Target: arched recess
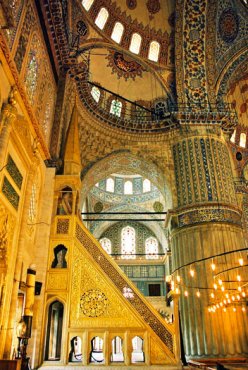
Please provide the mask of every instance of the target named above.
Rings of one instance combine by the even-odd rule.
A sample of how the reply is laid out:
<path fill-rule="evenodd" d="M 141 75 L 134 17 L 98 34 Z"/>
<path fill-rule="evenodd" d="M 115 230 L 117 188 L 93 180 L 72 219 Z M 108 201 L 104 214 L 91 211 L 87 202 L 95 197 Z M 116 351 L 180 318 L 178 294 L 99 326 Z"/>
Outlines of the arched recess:
<path fill-rule="evenodd" d="M 248 50 L 247 48 L 244 50 L 242 50 L 237 54 L 227 63 L 225 67 L 222 71 L 217 80 L 216 87 L 216 93 L 217 101 L 220 105 L 224 103 L 224 99 L 227 93 L 228 89 L 229 83 L 234 73 L 243 65 L 247 64 L 248 54 Z"/>
<path fill-rule="evenodd" d="M 65 304 L 59 299 L 55 297 L 47 303 L 46 316 L 46 323 L 45 348 L 44 359 L 48 361 L 60 361 L 62 356 L 63 330 L 65 313 Z"/>
<path fill-rule="evenodd" d="M 143 70 L 152 74 L 156 80 L 157 88 L 160 86 L 164 89 L 164 95 L 167 96 L 173 106 L 176 102 L 176 98 L 174 93 L 171 89 L 171 83 L 163 78 L 162 74 L 148 62 L 147 62 L 142 58 L 138 55 L 123 49 L 119 44 L 111 45 L 109 43 L 96 40 L 93 42 L 89 42 L 85 41 L 82 50 L 82 54 L 79 54 L 77 58 L 77 64 L 78 68 L 77 71 L 82 68 L 81 72 L 84 72 L 85 66 L 85 55 L 88 55 L 88 53 L 92 56 L 94 56 L 94 50 L 97 49 L 101 50 L 106 53 L 106 51 L 115 53 L 115 52 L 123 54 L 124 58 L 126 57 L 129 59 L 131 58 L 134 62 L 139 64 Z M 70 68 L 69 74 L 76 77 L 77 73 L 73 71 L 73 67 Z M 80 79 L 75 78 L 77 83 Z"/>
<path fill-rule="evenodd" d="M 163 227 L 160 222 L 150 222 L 149 224 L 149 228 L 156 236 L 159 242 L 163 248 L 163 251 L 166 252 L 167 250 L 168 242 L 165 235 Z M 108 229 L 110 225 L 108 221 L 104 221 L 98 222 L 96 220 L 95 224 L 95 228 L 91 231 L 93 235 L 94 235 L 96 239 L 99 239 L 104 232 Z M 110 210 L 113 212 L 140 212 L 144 211 L 144 209 L 135 205 L 132 207 L 126 208 L 121 206 L 115 207 Z M 143 215 L 144 220 L 149 218 L 153 218 L 156 219 L 156 216 L 148 215 Z M 111 223 L 111 225 L 113 225 L 118 222 L 122 220 L 122 215 L 120 215 L 116 222 Z M 101 219 L 105 220 L 104 219 L 104 218 L 108 219 L 110 215 L 101 215 Z M 135 221 L 136 218 L 139 219 L 141 215 L 132 215 L 132 217 Z M 146 221 L 142 222 L 141 221 L 139 222 L 145 226 L 147 226 L 147 222 Z"/>
<path fill-rule="evenodd" d="M 78 210 L 79 200 L 79 195 L 78 188 L 77 190 L 75 184 L 63 181 L 58 184 L 56 191 L 57 202 L 55 202 L 55 213 L 58 215 L 74 214 Z"/>
<path fill-rule="evenodd" d="M 170 187 L 171 180 L 168 175 L 162 172 L 154 163 L 142 158 L 136 156 L 127 151 L 122 151 L 124 152 L 113 153 L 98 161 L 85 173 L 81 174 L 82 181 L 81 194 L 81 209 L 87 195 L 91 188 L 98 182 L 114 173 L 120 173 L 124 170 L 134 174 L 138 174 L 150 180 L 160 191 L 166 202 L 167 208 L 172 208 L 172 200 L 171 185 Z"/>

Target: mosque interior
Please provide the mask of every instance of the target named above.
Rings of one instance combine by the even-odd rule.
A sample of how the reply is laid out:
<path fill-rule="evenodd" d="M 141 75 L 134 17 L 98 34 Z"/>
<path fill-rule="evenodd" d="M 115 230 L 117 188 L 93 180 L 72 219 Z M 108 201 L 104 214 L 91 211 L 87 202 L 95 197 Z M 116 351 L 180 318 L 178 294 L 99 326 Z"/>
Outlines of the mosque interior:
<path fill-rule="evenodd" d="M 178 369 L 184 366 L 217 369 L 234 365 L 248 367 L 248 1 L 242 0 L 0 0 L 0 307 L 0 370 L 64 370 L 98 368 Z"/>

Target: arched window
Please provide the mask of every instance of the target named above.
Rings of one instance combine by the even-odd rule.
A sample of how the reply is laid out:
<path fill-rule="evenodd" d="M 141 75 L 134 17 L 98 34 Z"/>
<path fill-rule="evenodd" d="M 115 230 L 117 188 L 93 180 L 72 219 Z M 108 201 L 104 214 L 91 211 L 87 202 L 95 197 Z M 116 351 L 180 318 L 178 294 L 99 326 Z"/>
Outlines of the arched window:
<path fill-rule="evenodd" d="M 132 340 L 132 348 L 133 350 L 131 356 L 131 363 L 135 363 L 144 362 L 145 359 L 143 349 L 143 340 L 141 337 L 137 336 L 135 336 Z"/>
<path fill-rule="evenodd" d="M 90 359 L 90 363 L 104 363 L 103 344 L 103 339 L 97 336 L 91 340 L 91 348 Z"/>
<path fill-rule="evenodd" d="M 51 130 L 52 126 L 52 122 L 54 113 L 55 93 L 53 86 L 51 84 L 47 84 L 46 94 L 45 109 L 42 124 L 43 131 L 45 135 L 47 143 L 49 143 L 50 139 Z"/>
<path fill-rule="evenodd" d="M 151 184 L 150 180 L 146 179 L 143 181 L 143 190 L 144 194 L 146 192 L 150 192 L 151 190 Z"/>
<path fill-rule="evenodd" d="M 69 362 L 82 362 L 82 341 L 80 337 L 78 336 L 76 336 L 72 338 L 70 342 L 71 346 L 71 349 L 69 355 Z"/>
<path fill-rule="evenodd" d="M 100 98 L 100 92 L 99 88 L 98 88 L 95 86 L 93 86 L 91 90 L 91 94 L 94 100 L 98 103 Z"/>
<path fill-rule="evenodd" d="M 85 11 L 89 11 L 89 10 L 91 7 L 94 1 L 95 0 L 82 0 L 82 3 L 83 7 L 87 10 Z"/>
<path fill-rule="evenodd" d="M 103 239 L 102 237 L 99 241 L 103 249 L 109 254 L 111 254 L 111 243 L 110 239 L 109 239 L 105 237 Z"/>
<path fill-rule="evenodd" d="M 240 136 L 240 141 L 239 146 L 245 148 L 246 146 L 246 134 L 245 133 L 241 133 Z"/>
<path fill-rule="evenodd" d="M 146 259 L 158 259 L 158 243 L 157 239 L 153 237 L 150 237 L 146 239 L 145 244 L 145 249 Z"/>
<path fill-rule="evenodd" d="M 26 89 L 30 103 L 33 104 L 34 102 L 34 97 L 36 92 L 38 80 L 38 65 L 36 53 L 34 50 L 31 50 L 29 54 L 29 58 L 25 77 L 25 81 Z"/>
<path fill-rule="evenodd" d="M 54 301 L 49 307 L 48 313 L 47 330 L 46 345 L 45 356 L 45 360 L 60 360 L 61 354 L 62 332 L 63 317 L 63 313 L 64 309 L 63 304 L 58 301 Z"/>
<path fill-rule="evenodd" d="M 99 12 L 95 21 L 95 23 L 102 31 L 106 23 L 109 16 L 109 13 L 107 9 L 103 7 L 104 8 L 101 8 Z"/>
<path fill-rule="evenodd" d="M 160 101 L 155 104 L 155 119 L 164 119 L 166 116 L 166 114 L 168 111 L 167 103 L 164 101 Z"/>
<path fill-rule="evenodd" d="M 129 50 L 134 53 L 137 54 L 139 54 L 140 50 L 141 43 L 142 39 L 140 35 L 138 33 L 134 33 L 132 36 L 130 45 Z"/>
<path fill-rule="evenodd" d="M 121 248 L 122 258 L 127 259 L 135 259 L 135 252 L 136 254 L 135 247 L 135 230 L 133 227 L 127 226 L 123 228 L 121 234 Z"/>
<path fill-rule="evenodd" d="M 125 182 L 124 185 L 124 194 L 128 194 L 127 195 L 133 194 L 133 185 L 132 181 L 129 180 Z"/>
<path fill-rule="evenodd" d="M 124 27 L 120 22 L 116 22 L 114 27 L 112 33 L 111 37 L 115 42 L 120 43 L 121 39 L 122 36 L 124 31 Z"/>
<path fill-rule="evenodd" d="M 112 178 L 108 178 L 106 181 L 106 191 L 110 192 L 114 192 L 114 180 Z"/>
<path fill-rule="evenodd" d="M 112 345 L 111 362 L 124 362 L 124 356 L 122 348 L 122 345 L 123 341 L 121 337 L 117 336 L 112 339 Z"/>
<path fill-rule="evenodd" d="M 121 102 L 116 100 L 112 100 L 110 109 L 110 113 L 119 117 L 121 116 L 122 103 Z"/>
<path fill-rule="evenodd" d="M 152 41 L 150 44 L 148 58 L 149 59 L 152 61 L 153 61 L 157 62 L 159 57 L 160 45 L 157 41 Z"/>
<path fill-rule="evenodd" d="M 233 143 L 235 143 L 236 135 L 236 128 L 233 132 L 232 137 L 231 135 L 230 141 Z"/>

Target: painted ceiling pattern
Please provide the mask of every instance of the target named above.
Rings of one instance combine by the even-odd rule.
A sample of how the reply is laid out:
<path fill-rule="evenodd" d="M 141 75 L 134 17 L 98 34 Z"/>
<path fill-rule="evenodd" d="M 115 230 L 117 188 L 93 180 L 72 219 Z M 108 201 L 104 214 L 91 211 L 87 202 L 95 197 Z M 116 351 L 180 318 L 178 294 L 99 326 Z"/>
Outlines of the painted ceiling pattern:
<path fill-rule="evenodd" d="M 145 71 L 144 67 L 133 59 L 125 57 L 124 54 L 116 51 L 110 51 L 108 56 L 105 57 L 108 61 L 108 62 L 107 66 L 112 68 L 112 73 L 116 73 L 118 77 L 118 78 L 122 77 L 126 80 L 131 77 L 134 81 L 137 76 L 142 77 L 142 72 Z"/>
<path fill-rule="evenodd" d="M 243 8 L 239 6 L 239 3 L 231 0 L 218 1 L 217 17 L 216 20 L 217 24 L 216 35 L 216 51 L 217 71 L 220 72 L 227 60 L 231 59 L 237 52 L 239 50 L 246 46 L 248 41 L 248 14 Z"/>

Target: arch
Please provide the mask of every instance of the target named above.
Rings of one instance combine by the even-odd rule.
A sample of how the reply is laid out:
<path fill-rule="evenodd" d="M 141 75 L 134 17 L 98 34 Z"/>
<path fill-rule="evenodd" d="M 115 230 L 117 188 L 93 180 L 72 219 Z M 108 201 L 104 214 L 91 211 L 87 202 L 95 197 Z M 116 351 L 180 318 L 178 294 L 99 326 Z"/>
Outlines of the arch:
<path fill-rule="evenodd" d="M 173 208 L 172 197 L 172 179 L 162 172 L 157 165 L 147 159 L 145 160 L 134 155 L 128 151 L 124 151 L 115 152 L 98 161 L 91 167 L 87 169 L 87 172 L 81 174 L 82 181 L 81 194 L 81 201 L 80 208 L 82 208 L 83 203 L 90 189 L 98 182 L 114 173 L 120 173 L 124 169 L 129 172 L 135 174 L 139 174 L 145 178 L 147 178 L 158 188 L 166 202 L 166 209 Z"/>
<path fill-rule="evenodd" d="M 92 338 L 91 343 L 90 362 L 91 363 L 104 363 L 104 359 L 103 346 L 104 342 L 102 338 L 98 336 L 96 336 Z"/>
<path fill-rule="evenodd" d="M 247 58 L 248 56 L 248 52 L 246 48 L 245 50 L 243 50 L 239 53 L 234 55 L 233 57 L 227 64 L 223 69 L 218 77 L 218 79 L 216 85 L 216 89 L 217 103 L 221 105 L 222 104 L 224 103 L 223 98 L 226 94 L 227 93 L 228 83 L 231 78 L 233 73 L 239 68 L 243 65 L 246 65 Z"/>
<path fill-rule="evenodd" d="M 91 90 L 91 94 L 94 100 L 98 103 L 100 99 L 100 95 L 101 95 L 100 89 L 95 86 L 93 86 Z"/>
<path fill-rule="evenodd" d="M 24 76 L 24 80 L 25 86 L 30 103 L 33 104 L 35 100 L 35 97 L 37 93 L 37 88 L 38 86 L 39 74 L 38 72 L 39 66 L 40 40 L 39 37 L 35 32 L 32 37 L 30 48 L 28 55 L 27 63 L 25 67 Z"/>
<path fill-rule="evenodd" d="M 160 43 L 157 42 L 157 41 L 153 41 L 150 43 L 148 55 L 148 59 L 152 61 L 157 62 L 159 58 L 160 47 Z"/>
<path fill-rule="evenodd" d="M 109 16 L 109 13 L 107 9 L 103 7 L 102 7 L 99 12 L 95 20 L 95 24 L 102 30 L 104 29 L 106 23 Z"/>
<path fill-rule="evenodd" d="M 73 192 L 71 187 L 67 186 L 60 190 L 60 194 L 58 199 L 57 212 L 58 215 L 65 215 L 72 214 L 73 202 Z"/>
<path fill-rule="evenodd" d="M 140 56 L 133 56 L 134 59 L 147 71 L 148 71 L 154 75 L 161 86 L 165 91 L 166 95 L 173 106 L 176 102 L 174 93 L 171 91 L 171 87 L 170 82 L 165 80 L 161 75 L 157 69 L 151 67 L 151 64 L 149 64 L 149 61 L 139 57 Z M 111 51 L 114 52 L 124 53 L 127 57 L 128 56 L 128 52 L 124 50 L 123 49 L 122 47 L 117 44 L 108 45 L 110 44 L 104 41 L 94 40 L 94 42 L 90 41 L 85 45 L 84 52 L 88 51 L 88 52 L 94 49 L 99 49 L 103 48 L 104 49 L 106 48 Z M 79 54 L 79 56 L 79 61 L 81 58 Z"/>
<path fill-rule="evenodd" d="M 168 242 L 165 235 L 162 225 L 161 226 L 159 222 L 151 222 L 149 225 L 149 229 L 151 230 L 158 240 L 162 247 L 162 251 L 165 253 L 167 252 Z M 121 205 L 121 206 L 114 207 L 110 210 L 115 213 L 122 212 L 144 212 L 144 208 L 140 207 L 136 205 L 130 206 L 125 205 Z M 93 231 L 91 230 L 92 233 L 96 239 L 102 238 L 101 237 L 101 236 L 109 227 L 109 223 L 107 220 L 99 223 L 96 222 L 96 227 Z M 156 216 L 150 215 L 144 215 L 144 220 L 149 218 L 153 218 L 156 219 Z M 104 218 L 108 219 L 109 215 L 101 215 L 102 220 L 104 220 Z M 140 218 L 140 215 L 136 214 L 138 215 L 133 215 L 133 219 L 135 222 L 135 218 Z M 119 220 L 117 218 L 116 222 L 113 222 L 112 225 L 121 221 L 121 217 Z M 146 222 L 139 221 L 142 225 L 147 226 Z"/>
<path fill-rule="evenodd" d="M 83 7 L 87 10 L 85 11 L 89 11 L 94 1 L 95 0 L 82 0 L 82 3 Z"/>
<path fill-rule="evenodd" d="M 243 148 L 246 148 L 246 133 L 241 132 L 243 133 L 240 134 L 240 137 L 239 146 Z"/>
<path fill-rule="evenodd" d="M 123 228 L 121 234 L 121 250 L 122 258 L 127 259 L 135 259 L 136 255 L 135 256 L 136 250 L 135 230 L 134 228 L 130 226 L 127 226 Z"/>
<path fill-rule="evenodd" d="M 158 241 L 157 239 L 153 237 L 150 237 L 146 239 L 145 244 L 145 249 L 146 259 L 158 259 Z"/>
<path fill-rule="evenodd" d="M 54 300 L 48 305 L 47 320 L 47 329 L 46 333 L 45 352 L 45 360 L 52 361 L 61 359 L 62 334 L 63 322 L 64 308 L 64 304 L 58 300 Z"/>
<path fill-rule="evenodd" d="M 236 137 L 236 128 L 233 132 L 231 137 L 230 140 L 232 143 L 235 143 Z"/>
<path fill-rule="evenodd" d="M 111 350 L 112 348 L 111 355 L 111 362 L 124 362 L 124 356 L 122 346 L 123 348 L 123 339 L 119 336 L 117 336 L 113 338 L 111 342 Z"/>
<path fill-rule="evenodd" d="M 141 35 L 137 33 L 133 33 L 131 40 L 131 42 L 129 48 L 130 51 L 135 54 L 139 54 L 141 45 L 142 39 Z"/>
<path fill-rule="evenodd" d="M 67 252 L 67 248 L 62 244 L 58 244 L 54 249 L 54 259 L 51 266 L 53 268 L 67 268 L 67 262 L 65 258 Z"/>
<path fill-rule="evenodd" d="M 118 117 L 120 117 L 121 116 L 122 104 L 120 101 L 116 100 L 112 100 L 111 103 L 110 109 L 110 113 Z"/>
<path fill-rule="evenodd" d="M 133 350 L 131 356 L 131 363 L 137 363 L 144 362 L 145 360 L 145 358 L 143 350 L 144 340 L 139 336 L 134 336 L 136 337 L 132 338 L 132 348 Z"/>
<path fill-rule="evenodd" d="M 124 193 L 125 195 L 129 195 L 133 194 L 133 185 L 132 181 L 128 180 L 129 181 L 125 181 L 124 184 Z"/>
<path fill-rule="evenodd" d="M 71 348 L 69 355 L 69 362 L 82 362 L 82 341 L 80 337 L 78 336 L 74 336 L 71 340 L 70 342 Z"/>
<path fill-rule="evenodd" d="M 144 179 L 143 184 L 143 190 L 144 194 L 146 192 L 150 192 L 151 190 L 151 181 L 147 179 Z"/>
<path fill-rule="evenodd" d="M 111 254 L 112 249 L 111 247 L 111 243 L 110 239 L 109 239 L 105 237 L 106 238 L 101 238 L 99 241 L 103 249 L 109 254 Z"/>
<path fill-rule="evenodd" d="M 122 36 L 124 31 L 124 27 L 122 23 L 118 22 L 116 22 L 113 29 L 111 36 L 111 37 L 115 42 L 120 43 L 121 41 Z"/>
<path fill-rule="evenodd" d="M 113 178 L 107 178 L 106 183 L 106 191 L 110 192 L 114 192 L 115 183 Z"/>

